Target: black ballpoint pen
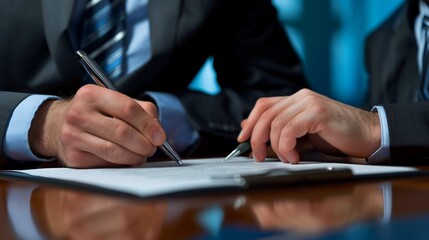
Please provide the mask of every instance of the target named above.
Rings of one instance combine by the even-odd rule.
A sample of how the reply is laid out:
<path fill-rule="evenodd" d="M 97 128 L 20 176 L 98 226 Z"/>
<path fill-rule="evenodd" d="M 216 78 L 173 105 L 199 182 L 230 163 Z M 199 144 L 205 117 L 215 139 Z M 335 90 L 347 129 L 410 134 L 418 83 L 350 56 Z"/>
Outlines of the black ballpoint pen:
<path fill-rule="evenodd" d="M 250 150 L 251 149 L 251 145 L 249 141 L 247 141 L 238 145 L 224 160 L 225 161 L 229 160 L 230 159 L 240 155 Z"/>
<path fill-rule="evenodd" d="M 225 161 L 229 160 L 230 159 L 245 153 L 251 150 L 251 145 L 250 140 L 248 140 L 244 142 L 239 144 L 224 160 Z M 266 144 L 267 146 L 267 147 L 271 145 L 269 140 Z"/>
<path fill-rule="evenodd" d="M 96 83 L 96 84 L 107 88 L 111 90 L 118 91 L 114 84 L 111 82 L 107 76 L 95 61 L 88 56 L 83 50 L 77 50 L 76 54 L 80 63 L 91 77 Z M 166 140 L 161 146 L 159 146 L 162 151 L 168 156 L 176 162 L 180 167 L 183 163 L 180 157 L 168 143 Z"/>

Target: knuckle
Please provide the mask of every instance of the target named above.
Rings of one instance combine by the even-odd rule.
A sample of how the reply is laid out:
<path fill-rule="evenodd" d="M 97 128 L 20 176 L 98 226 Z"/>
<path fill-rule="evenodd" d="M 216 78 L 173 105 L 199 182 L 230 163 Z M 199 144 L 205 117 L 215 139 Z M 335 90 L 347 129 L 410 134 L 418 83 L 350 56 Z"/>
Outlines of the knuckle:
<path fill-rule="evenodd" d="M 285 127 L 282 132 L 287 138 L 290 138 L 297 126 L 296 121 L 292 121 L 288 123 Z"/>
<path fill-rule="evenodd" d="M 303 96 L 312 95 L 313 91 L 309 90 L 311 89 L 304 88 L 300 90 L 297 92 L 299 95 L 305 95 Z"/>
<path fill-rule="evenodd" d="M 69 144 L 75 140 L 76 140 L 76 132 L 71 129 L 67 127 L 64 127 L 60 129 L 60 137 L 61 141 Z"/>
<path fill-rule="evenodd" d="M 133 100 L 131 99 L 127 99 L 122 102 L 122 113 L 125 117 L 129 117 L 133 115 L 134 113 L 140 109 L 139 105 Z"/>
<path fill-rule="evenodd" d="M 145 105 L 145 109 L 151 116 L 156 117 L 158 116 L 158 110 L 155 104 L 154 104 L 150 102 L 149 102 Z"/>
<path fill-rule="evenodd" d="M 95 86 L 91 84 L 88 84 L 83 86 L 76 92 L 74 99 L 75 98 L 91 99 L 93 95 L 95 90 Z"/>
<path fill-rule="evenodd" d="M 290 152 L 293 148 L 293 146 L 291 146 L 290 141 L 289 141 L 285 139 L 282 144 L 279 144 L 278 149 L 279 153 L 284 156 L 286 156 L 288 152 Z"/>
<path fill-rule="evenodd" d="M 284 125 L 284 121 L 283 117 L 279 115 L 275 118 L 273 120 L 271 124 L 271 129 L 275 131 L 279 131 L 283 126 Z"/>
<path fill-rule="evenodd" d="M 269 103 L 269 98 L 267 97 L 261 97 L 263 98 L 259 98 L 256 102 L 256 104 L 258 107 L 262 107 L 262 108 L 266 107 Z"/>
<path fill-rule="evenodd" d="M 258 146 L 262 143 L 260 141 L 255 138 L 251 138 L 250 141 L 252 147 L 254 146 Z"/>
<path fill-rule="evenodd" d="M 306 95 L 302 97 L 302 101 L 303 101 L 307 104 L 311 106 L 316 105 L 314 104 L 318 104 L 318 102 L 319 102 L 315 96 L 311 95 Z"/>
<path fill-rule="evenodd" d="M 119 148 L 113 143 L 108 141 L 102 141 L 99 146 L 100 155 L 103 159 L 107 160 L 112 159 L 119 159 L 120 155 L 121 157 L 121 152 Z"/>
<path fill-rule="evenodd" d="M 323 113 L 325 110 L 326 112 L 326 107 L 323 103 L 318 96 L 314 95 L 306 95 L 302 100 L 308 108 L 312 113 Z"/>
<path fill-rule="evenodd" d="M 77 123 L 82 124 L 84 121 L 84 114 L 82 110 L 78 107 L 72 106 L 65 112 L 64 117 L 65 121 L 68 123 L 75 124 Z"/>
<path fill-rule="evenodd" d="M 267 123 L 271 122 L 271 111 L 269 108 L 268 110 L 262 113 L 259 121 L 263 123 Z"/>
<path fill-rule="evenodd" d="M 320 104 L 315 104 L 311 106 L 311 113 L 316 114 L 314 115 L 319 115 L 324 113 L 325 111 L 326 113 L 326 107 Z"/>
<path fill-rule="evenodd" d="M 130 127 L 126 124 L 122 122 L 119 122 L 115 128 L 114 131 L 114 135 L 118 137 L 120 139 L 126 139 L 129 135 L 130 131 Z"/>

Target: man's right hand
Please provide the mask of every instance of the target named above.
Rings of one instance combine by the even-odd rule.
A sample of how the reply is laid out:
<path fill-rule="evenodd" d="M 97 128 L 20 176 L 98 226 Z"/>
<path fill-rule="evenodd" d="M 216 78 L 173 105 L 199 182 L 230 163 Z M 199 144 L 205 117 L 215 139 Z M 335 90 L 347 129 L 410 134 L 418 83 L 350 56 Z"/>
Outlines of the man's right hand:
<path fill-rule="evenodd" d="M 157 110 L 154 104 L 135 100 L 123 94 L 94 85 L 86 85 L 81 88 L 71 100 L 59 100 L 45 102 L 36 113 L 29 132 L 29 141 L 32 151 L 36 154 L 43 157 L 56 157 L 67 166 L 79 168 L 100 167 L 106 167 L 120 165 L 138 165 L 146 162 L 147 157 L 152 156 L 156 150 L 166 139 L 166 135 L 157 117 Z"/>

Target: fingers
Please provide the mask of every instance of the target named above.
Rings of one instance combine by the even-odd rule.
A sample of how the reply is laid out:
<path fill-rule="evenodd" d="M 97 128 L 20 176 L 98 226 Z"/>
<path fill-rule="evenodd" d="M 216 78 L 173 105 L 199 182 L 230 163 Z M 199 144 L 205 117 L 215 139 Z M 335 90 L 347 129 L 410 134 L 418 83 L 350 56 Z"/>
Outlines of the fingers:
<path fill-rule="evenodd" d="M 70 156 L 67 161 L 61 159 L 64 165 L 71 168 L 88 168 L 109 167 L 115 167 L 119 165 L 117 165 L 109 162 L 90 153 L 86 152 L 78 151 L 80 152 L 75 152 L 68 155 Z"/>
<path fill-rule="evenodd" d="M 262 98 L 258 100 L 254 108 L 247 119 L 242 122 L 242 130 L 238 138 L 238 141 L 241 142 L 245 141 L 252 136 L 250 140 L 254 157 L 256 161 L 263 161 L 267 155 L 267 143 L 269 140 L 269 132 L 265 132 L 266 128 L 266 123 L 270 121 L 271 115 L 273 114 L 272 109 L 275 104 L 283 98 L 280 97 L 275 97 L 271 98 Z"/>
<path fill-rule="evenodd" d="M 314 123 L 313 118 L 309 118 L 304 111 L 299 113 L 289 121 L 285 122 L 285 124 L 281 127 L 277 126 L 273 128 L 272 133 L 276 132 L 280 132 L 280 134 L 273 136 L 271 141 L 275 142 L 276 148 L 273 147 L 274 151 L 278 154 L 279 158 L 284 162 L 289 162 L 295 164 L 299 162 L 299 155 L 296 149 L 297 145 L 297 139 L 302 137 L 308 133 L 310 128 Z"/>
<path fill-rule="evenodd" d="M 58 132 L 60 144 L 59 158 L 67 165 L 73 167 L 93 167 L 119 165 L 138 165 L 144 163 L 148 156 L 152 156 L 156 150 L 157 146 L 161 145 L 165 140 L 165 133 L 158 120 L 156 107 L 152 103 L 146 102 L 139 102 L 120 93 L 112 91 L 93 85 L 88 85 L 81 88 L 72 100 L 67 103 L 59 125 L 60 130 Z"/>
<path fill-rule="evenodd" d="M 157 108 L 154 104 L 150 102 L 140 101 L 136 101 L 149 115 L 155 118 L 158 118 L 158 112 Z"/>
<path fill-rule="evenodd" d="M 279 153 L 278 149 L 279 141 L 279 135 L 286 123 L 287 123 L 303 110 L 302 109 L 297 97 L 292 96 L 290 97 L 285 97 L 274 104 L 271 108 L 266 110 L 262 115 L 259 120 L 255 125 L 254 129 L 252 133 L 252 149 L 254 153 L 255 159 L 258 161 L 262 161 L 266 158 L 265 150 L 267 141 L 270 141 L 272 147 L 275 152 Z M 283 161 L 287 161 L 285 156 L 279 155 L 278 157 Z"/>
<path fill-rule="evenodd" d="M 304 89 L 291 96 L 261 99 L 255 106 L 247 120 L 242 123 L 244 127 L 242 133 L 239 137 L 239 141 L 251 136 L 251 142 L 253 154 L 256 161 L 263 161 L 267 155 L 267 142 L 270 141 L 272 148 L 283 162 L 299 163 L 299 155 L 295 148 L 297 143 L 297 139 L 308 133 L 310 129 L 314 128 L 314 125 L 318 118 L 310 111 L 308 107 L 312 105 L 316 99 L 313 92 L 306 89 Z"/>
<path fill-rule="evenodd" d="M 261 116 L 266 110 L 271 108 L 275 103 L 281 99 L 281 97 L 274 97 L 270 98 L 262 98 L 258 100 L 255 106 L 251 112 L 248 118 L 243 122 L 242 121 L 242 126 L 244 126 L 237 140 L 240 142 L 247 141 L 245 140 L 249 139 L 252 134 L 254 127 L 259 120 Z"/>
<path fill-rule="evenodd" d="M 86 87 L 82 87 L 75 96 L 75 98 L 79 98 L 88 99 L 88 101 L 92 102 L 92 106 L 97 110 L 109 116 L 117 118 L 122 120 L 139 131 L 155 145 L 160 146 L 165 140 L 165 134 L 157 119 L 146 112 L 137 102 L 123 94 L 98 87 L 99 86 L 90 86 Z"/>
<path fill-rule="evenodd" d="M 97 138 L 101 138 L 100 141 L 106 139 L 115 144 L 122 147 L 126 147 L 130 151 L 139 155 L 146 156 L 156 150 L 156 147 L 142 134 L 137 129 L 130 127 L 127 123 L 120 119 L 116 118 L 108 117 L 104 115 L 98 114 L 99 115 L 86 116 L 83 112 L 81 115 L 73 117 L 71 121 L 75 124 L 81 123 L 81 131 L 91 133 L 92 136 L 96 136 Z M 155 121 L 148 126 L 150 129 L 156 121 Z"/>
<path fill-rule="evenodd" d="M 147 153 L 143 154 L 137 154 L 113 142 L 85 133 L 75 133 L 63 134 L 63 136 L 67 135 L 68 139 L 65 139 L 65 142 L 74 144 L 70 146 L 65 157 L 68 160 L 66 164 L 70 167 L 80 168 L 97 167 L 113 167 L 119 165 L 140 165 L 146 162 L 147 158 L 146 156 L 152 156 L 156 150 L 156 147 L 148 148 Z"/>
<path fill-rule="evenodd" d="M 243 135 L 238 138 L 242 140 L 251 136 L 251 142 L 254 158 L 258 161 L 263 161 L 266 156 L 266 148 L 265 144 L 269 140 L 273 149 L 281 160 L 285 162 L 297 163 L 299 160 L 299 155 L 297 151 L 297 139 L 309 134 L 317 135 L 317 138 L 310 138 L 312 144 L 319 150 L 326 153 L 332 152 L 333 148 L 337 153 L 339 152 L 354 157 L 369 157 L 380 145 L 380 122 L 377 114 L 369 112 L 346 105 L 306 89 L 304 89 L 289 97 L 278 98 L 270 100 L 266 99 L 258 102 L 248 119 L 243 122 Z M 355 147 L 358 143 L 362 147 Z"/>

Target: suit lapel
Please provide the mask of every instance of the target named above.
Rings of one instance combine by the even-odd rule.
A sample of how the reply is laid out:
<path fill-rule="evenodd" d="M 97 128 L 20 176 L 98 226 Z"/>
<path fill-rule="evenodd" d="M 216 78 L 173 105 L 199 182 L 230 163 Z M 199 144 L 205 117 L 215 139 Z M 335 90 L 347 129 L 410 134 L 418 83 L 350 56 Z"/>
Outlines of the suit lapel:
<path fill-rule="evenodd" d="M 152 52 L 153 56 L 159 56 L 169 52 L 174 48 L 176 38 L 177 26 L 179 21 L 179 15 L 181 8 L 181 0 L 149 0 L 149 21 L 150 26 L 151 42 Z"/>
<path fill-rule="evenodd" d="M 417 65 L 417 49 L 414 31 L 414 22 L 416 15 L 413 10 L 414 5 L 410 5 L 411 1 L 401 10 L 400 14 L 395 22 L 393 22 L 392 29 L 393 35 L 390 41 L 390 45 L 385 58 L 386 64 L 383 66 L 387 69 L 382 70 L 386 73 L 385 94 L 388 102 L 393 102 L 412 101 L 416 100 L 417 94 L 419 88 L 420 82 Z"/>
<path fill-rule="evenodd" d="M 70 77 L 70 79 L 77 80 L 81 78 L 82 69 L 79 65 L 75 57 L 68 32 L 68 28 L 70 24 L 70 21 L 74 7 L 75 2 L 72 0 L 42 0 L 43 20 L 45 28 L 45 32 L 47 43 L 51 53 L 51 55 L 55 62 L 62 76 Z"/>

